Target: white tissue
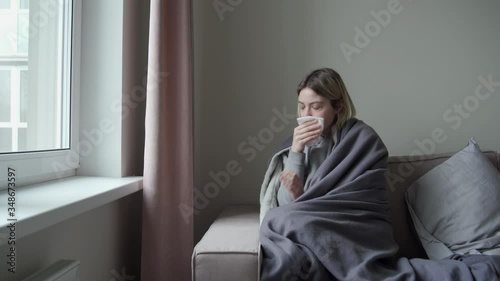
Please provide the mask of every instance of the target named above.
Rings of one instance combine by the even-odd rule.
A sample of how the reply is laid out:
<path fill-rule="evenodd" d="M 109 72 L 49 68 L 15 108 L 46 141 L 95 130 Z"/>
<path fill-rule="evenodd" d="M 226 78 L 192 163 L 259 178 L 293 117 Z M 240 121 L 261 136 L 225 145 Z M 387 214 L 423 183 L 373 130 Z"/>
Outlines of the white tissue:
<path fill-rule="evenodd" d="M 297 118 L 298 125 L 304 124 L 302 123 L 312 120 L 316 120 L 320 123 L 321 127 L 321 132 L 323 131 L 324 127 L 324 118 L 322 117 L 309 116 L 306 116 Z M 318 145 L 321 141 L 322 140 L 322 136 L 321 135 L 316 138 L 310 141 L 305 145 L 310 146 L 314 146 Z"/>

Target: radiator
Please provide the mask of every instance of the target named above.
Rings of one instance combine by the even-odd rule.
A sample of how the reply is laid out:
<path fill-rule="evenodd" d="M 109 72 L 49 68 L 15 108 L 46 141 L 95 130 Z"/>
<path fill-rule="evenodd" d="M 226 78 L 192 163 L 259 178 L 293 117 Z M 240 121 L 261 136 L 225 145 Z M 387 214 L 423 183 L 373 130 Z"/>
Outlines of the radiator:
<path fill-rule="evenodd" d="M 22 281 L 79 281 L 78 273 L 79 269 L 79 261 L 75 260 L 60 260 L 55 263 L 31 275 Z"/>

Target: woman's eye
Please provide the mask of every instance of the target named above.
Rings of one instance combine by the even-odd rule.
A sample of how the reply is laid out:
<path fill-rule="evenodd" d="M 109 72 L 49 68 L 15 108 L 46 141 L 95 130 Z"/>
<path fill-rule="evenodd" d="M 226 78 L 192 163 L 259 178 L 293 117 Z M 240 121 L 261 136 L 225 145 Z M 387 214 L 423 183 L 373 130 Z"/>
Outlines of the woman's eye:
<path fill-rule="evenodd" d="M 321 108 L 321 106 L 317 106 L 312 108 L 315 110 L 320 110 Z"/>

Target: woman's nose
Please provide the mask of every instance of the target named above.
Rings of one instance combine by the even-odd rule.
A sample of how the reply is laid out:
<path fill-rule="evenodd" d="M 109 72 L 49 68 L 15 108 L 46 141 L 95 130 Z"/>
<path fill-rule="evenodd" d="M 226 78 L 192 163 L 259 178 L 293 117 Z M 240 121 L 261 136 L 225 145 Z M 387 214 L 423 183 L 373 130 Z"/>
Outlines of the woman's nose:
<path fill-rule="evenodd" d="M 312 116 L 312 113 L 310 108 L 306 108 L 304 113 L 306 117 L 307 116 Z"/>

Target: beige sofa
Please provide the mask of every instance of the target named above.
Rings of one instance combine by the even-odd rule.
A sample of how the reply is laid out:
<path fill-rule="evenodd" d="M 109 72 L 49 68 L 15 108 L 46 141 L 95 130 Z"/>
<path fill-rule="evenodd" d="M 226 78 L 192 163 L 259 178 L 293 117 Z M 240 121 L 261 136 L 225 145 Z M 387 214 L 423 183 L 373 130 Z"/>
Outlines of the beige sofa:
<path fill-rule="evenodd" d="M 192 258 L 193 281 L 254 281 L 259 280 L 259 258 L 258 254 L 259 240 L 259 206 L 232 206 L 223 211 L 211 226 L 202 239 L 195 247 Z M 393 226 L 395 239 L 400 247 L 399 255 L 410 258 L 419 257 L 423 258 L 427 257 L 413 228 L 412 222 L 406 206 L 405 193 L 410 184 L 434 167 L 449 158 L 453 153 L 428 155 L 418 159 L 413 159 L 407 156 L 389 158 L 388 191 L 390 199 Z M 488 151 L 484 153 L 499 171 L 500 153 Z"/>

